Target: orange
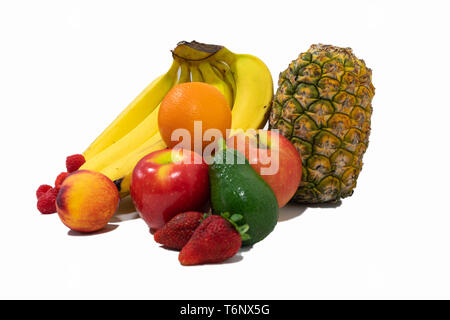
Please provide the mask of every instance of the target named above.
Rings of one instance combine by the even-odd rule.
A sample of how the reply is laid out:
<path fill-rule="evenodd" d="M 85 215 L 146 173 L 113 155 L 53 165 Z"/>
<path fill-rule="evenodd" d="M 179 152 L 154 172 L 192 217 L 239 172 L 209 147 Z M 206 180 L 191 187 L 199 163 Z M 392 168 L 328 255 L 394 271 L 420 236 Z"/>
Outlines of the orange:
<path fill-rule="evenodd" d="M 168 147 L 171 148 L 181 143 L 185 143 L 184 146 L 190 145 L 192 150 L 199 151 L 200 146 L 202 150 L 209 144 L 217 139 L 217 135 L 211 131 L 212 136 L 210 142 L 202 137 L 208 129 L 218 129 L 223 138 L 226 139 L 226 130 L 230 129 L 232 117 L 230 107 L 224 95 L 217 89 L 211 85 L 200 82 L 190 82 L 177 85 L 168 92 L 161 103 L 158 115 L 158 123 L 161 136 Z M 186 134 L 190 134 L 190 141 L 185 140 Z M 201 121 L 196 123 L 196 130 L 194 130 L 195 121 Z M 198 142 L 194 145 L 194 138 Z M 178 129 L 186 129 L 176 131 Z"/>

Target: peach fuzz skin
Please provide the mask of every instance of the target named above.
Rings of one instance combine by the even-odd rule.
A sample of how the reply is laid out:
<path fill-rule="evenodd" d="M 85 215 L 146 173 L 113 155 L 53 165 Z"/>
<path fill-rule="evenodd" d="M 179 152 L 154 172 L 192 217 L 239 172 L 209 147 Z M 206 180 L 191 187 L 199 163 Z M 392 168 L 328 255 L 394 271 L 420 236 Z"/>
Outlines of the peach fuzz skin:
<path fill-rule="evenodd" d="M 56 201 L 58 215 L 63 223 L 72 230 L 85 233 L 97 231 L 105 227 L 117 209 L 119 202 L 119 193 L 114 183 L 108 178 L 102 174 L 97 172 L 85 170 L 81 170 L 73 172 L 65 179 L 58 194 Z"/>

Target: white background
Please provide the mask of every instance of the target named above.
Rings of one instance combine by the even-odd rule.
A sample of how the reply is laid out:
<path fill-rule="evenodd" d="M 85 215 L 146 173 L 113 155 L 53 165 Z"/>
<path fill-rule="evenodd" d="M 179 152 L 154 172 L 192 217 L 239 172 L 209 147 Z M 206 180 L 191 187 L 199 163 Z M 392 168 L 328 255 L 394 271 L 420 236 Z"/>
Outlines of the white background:
<path fill-rule="evenodd" d="M 450 298 L 449 135 L 450 104 L 448 99 L 450 79 L 449 9 L 445 1 L 237 1 L 2 1 L 0 5 L 0 40 L 1 176 L 0 183 L 2 202 L 0 226 L 0 298 L 24 298 L 227 299 L 287 299 Z M 373 80 L 376 90 L 370 143 L 355 193 L 338 207 L 289 206 L 280 213 L 280 223 L 268 238 L 224 264 L 185 268 L 179 265 L 176 252 L 162 249 L 153 240 L 144 222 L 133 213 L 115 215 L 108 232 L 84 236 L 73 234 L 60 222 L 57 215 L 42 215 L 36 210 L 35 189 L 42 183 L 52 184 L 57 174 L 64 169 L 65 156 L 81 152 L 150 81 L 167 70 L 171 63 L 170 49 L 183 39 L 224 45 L 232 51 L 257 55 L 269 66 L 276 84 L 279 72 L 314 42 L 349 47 L 373 69 Z"/>

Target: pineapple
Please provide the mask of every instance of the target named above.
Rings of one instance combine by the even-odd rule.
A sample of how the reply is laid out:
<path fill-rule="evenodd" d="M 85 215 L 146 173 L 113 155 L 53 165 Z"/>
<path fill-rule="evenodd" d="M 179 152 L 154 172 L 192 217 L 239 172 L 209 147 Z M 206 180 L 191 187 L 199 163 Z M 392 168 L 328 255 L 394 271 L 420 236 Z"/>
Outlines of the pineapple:
<path fill-rule="evenodd" d="M 300 203 L 321 203 L 332 202 L 352 195 L 357 179 L 362 167 L 362 158 L 368 146 L 372 108 L 371 103 L 375 89 L 371 81 L 371 70 L 365 66 L 364 61 L 355 57 L 350 48 L 341 48 L 329 45 L 316 44 L 311 46 L 308 51 L 299 55 L 279 77 L 278 89 L 273 100 L 269 121 L 269 129 L 277 129 L 292 142 L 302 157 L 303 170 L 301 183 L 293 199 Z"/>

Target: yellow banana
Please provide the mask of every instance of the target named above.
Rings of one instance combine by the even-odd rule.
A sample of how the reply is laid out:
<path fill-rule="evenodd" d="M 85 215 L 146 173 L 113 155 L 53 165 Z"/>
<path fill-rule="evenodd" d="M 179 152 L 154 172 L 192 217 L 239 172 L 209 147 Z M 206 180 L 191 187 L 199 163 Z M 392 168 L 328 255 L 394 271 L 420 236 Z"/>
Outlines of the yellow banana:
<path fill-rule="evenodd" d="M 258 58 L 254 56 L 246 54 L 235 54 L 222 46 L 199 43 L 195 41 L 190 42 L 182 41 L 177 46 L 172 52 L 175 59 L 182 63 L 188 63 L 192 66 L 198 65 L 207 62 L 212 64 L 226 75 L 229 68 L 227 79 L 231 83 L 230 87 L 236 86 L 233 90 L 234 97 L 232 111 L 232 129 L 244 129 L 242 130 L 263 128 L 267 121 L 273 94 L 273 82 L 271 74 L 266 65 Z M 193 81 L 204 81 L 195 72 L 191 69 Z"/>
<path fill-rule="evenodd" d="M 204 82 L 208 83 L 218 89 L 225 97 L 231 109 L 233 103 L 233 94 L 232 90 L 228 84 L 215 73 L 211 66 L 209 62 L 201 62 L 198 67 L 203 77 Z"/>
<path fill-rule="evenodd" d="M 241 129 L 243 130 L 263 128 L 268 119 L 273 93 L 273 82 L 270 71 L 264 63 L 258 58 L 254 56 L 246 54 L 235 54 L 224 48 L 218 54 L 220 59 L 227 63 L 229 66 L 236 84 L 234 103 L 232 111 L 232 130 Z"/>
<path fill-rule="evenodd" d="M 161 137 L 158 130 L 158 132 L 140 146 L 140 147 L 120 158 L 101 170 L 99 171 L 114 181 L 119 191 L 121 198 L 128 196 L 129 192 L 131 177 L 134 168 L 138 161 L 148 154 L 154 151 L 166 148 L 166 146 Z"/>
<path fill-rule="evenodd" d="M 167 73 L 157 78 L 140 93 L 119 115 L 92 143 L 83 153 L 84 157 L 88 161 L 99 153 L 112 145 L 123 137 L 132 130 L 156 108 L 166 94 L 173 86 L 178 76 L 178 72 L 179 66 L 178 62 L 174 60 L 170 68 Z"/>
<path fill-rule="evenodd" d="M 202 75 L 198 67 L 199 66 L 194 65 L 190 65 L 191 76 L 192 78 L 192 82 L 204 82 L 203 76 Z"/>
<path fill-rule="evenodd" d="M 220 70 L 211 63 L 211 67 L 214 72 L 218 78 L 219 77 L 222 81 L 225 81 L 224 76 Z M 230 86 L 231 91 L 232 91 L 232 87 Z"/>
<path fill-rule="evenodd" d="M 84 163 L 80 169 L 99 171 L 116 160 L 138 148 L 159 131 L 158 126 L 158 115 L 160 104 L 159 106 L 132 130 L 115 143 Z"/>
<path fill-rule="evenodd" d="M 222 61 L 216 61 L 212 63 L 213 68 L 222 74 L 222 76 L 224 80 L 230 87 L 232 89 L 233 95 L 235 95 L 236 91 L 236 86 L 234 78 L 232 73 L 231 70 L 227 64 Z M 233 97 L 234 100 L 234 96 Z"/>
<path fill-rule="evenodd" d="M 190 82 L 191 81 L 190 76 L 191 78 L 190 74 L 189 65 L 185 63 L 182 63 L 180 67 L 181 71 L 180 72 L 180 76 L 178 81 L 177 84 L 188 82 Z"/>

